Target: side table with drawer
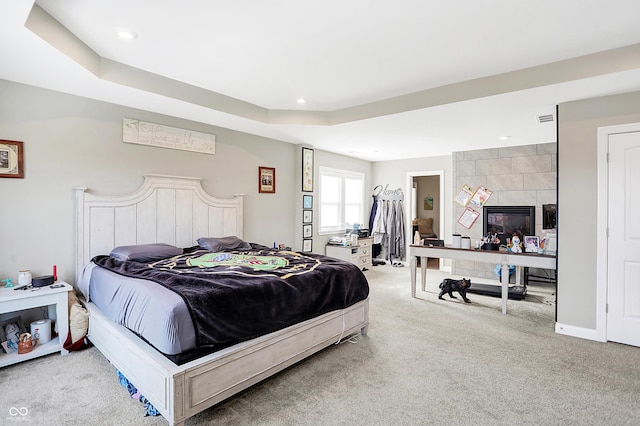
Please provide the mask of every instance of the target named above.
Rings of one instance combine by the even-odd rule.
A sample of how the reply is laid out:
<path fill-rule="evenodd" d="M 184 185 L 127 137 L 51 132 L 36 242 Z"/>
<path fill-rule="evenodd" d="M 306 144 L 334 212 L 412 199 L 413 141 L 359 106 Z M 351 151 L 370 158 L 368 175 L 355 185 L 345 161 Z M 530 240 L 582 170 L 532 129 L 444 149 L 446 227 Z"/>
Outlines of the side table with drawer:
<path fill-rule="evenodd" d="M 364 270 L 372 266 L 372 237 L 367 237 L 363 238 L 359 238 L 357 244 L 349 246 L 326 245 L 325 254 L 328 256 L 351 262 L 355 264 Z"/>

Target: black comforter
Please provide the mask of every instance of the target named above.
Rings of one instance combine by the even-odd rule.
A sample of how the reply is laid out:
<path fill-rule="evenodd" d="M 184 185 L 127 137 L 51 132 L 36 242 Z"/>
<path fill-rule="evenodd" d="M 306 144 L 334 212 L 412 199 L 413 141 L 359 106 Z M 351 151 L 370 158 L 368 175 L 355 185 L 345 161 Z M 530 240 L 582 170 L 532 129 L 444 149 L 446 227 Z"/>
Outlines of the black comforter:
<path fill-rule="evenodd" d="M 273 250 L 263 247 L 257 250 L 213 253 L 196 247 L 185 250 L 185 254 L 152 263 L 142 263 L 117 260 L 108 256 L 98 256 L 92 261 L 102 267 L 125 276 L 152 280 L 179 294 L 188 306 L 196 332 L 197 348 L 219 348 L 281 329 L 331 311 L 347 307 L 367 298 L 369 291 L 367 280 L 357 266 L 334 258 L 314 254 Z"/>

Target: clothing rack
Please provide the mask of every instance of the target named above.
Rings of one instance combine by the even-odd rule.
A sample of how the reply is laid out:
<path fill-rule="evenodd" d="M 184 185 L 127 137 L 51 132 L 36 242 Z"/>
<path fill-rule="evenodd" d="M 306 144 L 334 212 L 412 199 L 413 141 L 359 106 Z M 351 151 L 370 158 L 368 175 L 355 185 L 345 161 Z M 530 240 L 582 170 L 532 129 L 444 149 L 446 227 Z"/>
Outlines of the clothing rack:
<path fill-rule="evenodd" d="M 373 258 L 379 255 L 383 246 L 386 248 L 385 259 L 392 262 L 392 266 L 404 266 L 399 260 L 405 258 L 404 237 L 404 194 L 401 188 L 388 190 L 388 183 L 385 188 L 378 184 L 373 190 L 373 202 L 369 225 L 370 232 L 372 232 L 373 240 Z"/>

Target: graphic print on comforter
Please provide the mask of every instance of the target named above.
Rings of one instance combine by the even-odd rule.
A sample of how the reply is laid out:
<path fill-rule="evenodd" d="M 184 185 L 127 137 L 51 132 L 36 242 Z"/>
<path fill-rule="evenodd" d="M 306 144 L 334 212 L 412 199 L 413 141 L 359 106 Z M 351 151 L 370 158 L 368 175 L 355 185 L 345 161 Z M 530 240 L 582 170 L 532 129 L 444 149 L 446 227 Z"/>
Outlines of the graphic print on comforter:
<path fill-rule="evenodd" d="M 200 249 L 186 249 L 185 254 L 148 264 L 128 261 L 120 261 L 108 256 L 98 256 L 92 261 L 102 267 L 125 276 L 152 280 L 175 292 L 181 296 L 189 308 L 196 332 L 196 341 L 199 348 L 225 346 L 272 332 L 325 313 L 350 306 L 367 298 L 369 290 L 365 276 L 356 265 L 328 257 L 314 254 L 271 250 L 233 251 L 213 253 Z"/>

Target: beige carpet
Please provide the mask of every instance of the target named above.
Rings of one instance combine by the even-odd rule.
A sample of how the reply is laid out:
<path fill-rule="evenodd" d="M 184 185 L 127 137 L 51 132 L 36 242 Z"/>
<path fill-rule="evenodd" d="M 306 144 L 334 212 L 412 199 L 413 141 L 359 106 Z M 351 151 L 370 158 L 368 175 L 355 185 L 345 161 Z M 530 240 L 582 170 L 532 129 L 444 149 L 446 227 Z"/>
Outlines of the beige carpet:
<path fill-rule="evenodd" d="M 471 305 L 458 300 L 437 300 L 437 285 L 444 274 L 429 269 L 428 292 L 419 291 L 416 300 L 410 297 L 409 267 L 397 268 L 388 265 L 374 267 L 366 273 L 371 286 L 370 325 L 368 337 L 329 348 L 268 380 L 188 420 L 187 425 L 562 425 L 640 425 L 640 349 L 613 343 L 600 343 L 554 334 L 554 288 L 549 286 L 529 286 L 529 296 L 523 301 L 509 301 L 509 315 L 500 314 L 500 298 L 470 294 Z M 114 370 L 98 351 L 93 348 L 62 357 L 56 354 L 1 369 L 0 424 L 71 425 L 167 425 L 163 418 L 143 417 L 143 405 L 132 399 L 119 384 Z M 10 416 L 11 406 L 29 410 L 25 416 Z"/>

